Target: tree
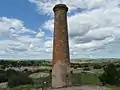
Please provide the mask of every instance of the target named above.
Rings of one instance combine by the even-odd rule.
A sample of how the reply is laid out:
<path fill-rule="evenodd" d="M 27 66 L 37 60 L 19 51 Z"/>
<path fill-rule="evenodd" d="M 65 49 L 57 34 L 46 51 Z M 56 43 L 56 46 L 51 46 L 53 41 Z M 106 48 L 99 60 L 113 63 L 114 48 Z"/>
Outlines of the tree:
<path fill-rule="evenodd" d="M 120 75 L 120 70 L 117 70 L 117 68 L 114 64 L 110 64 L 104 68 L 104 73 L 99 76 L 100 81 L 104 84 L 108 84 L 113 85 L 119 84 L 120 80 L 120 76 L 119 73 Z"/>
<path fill-rule="evenodd" d="M 90 68 L 88 67 L 86 67 L 82 70 L 86 71 L 90 71 Z"/>
<path fill-rule="evenodd" d="M 98 64 L 94 64 L 93 67 L 95 69 L 101 69 L 102 67 L 102 66 Z"/>
<path fill-rule="evenodd" d="M 2 82 L 6 82 L 7 80 L 7 76 L 5 71 L 4 70 L 0 70 L 0 84 Z"/>
<path fill-rule="evenodd" d="M 28 75 L 22 72 L 17 72 L 19 73 L 13 74 L 10 78 L 9 76 L 8 82 L 8 86 L 11 87 L 19 86 L 19 85 L 32 84 L 33 83 L 32 79 L 28 77 Z"/>

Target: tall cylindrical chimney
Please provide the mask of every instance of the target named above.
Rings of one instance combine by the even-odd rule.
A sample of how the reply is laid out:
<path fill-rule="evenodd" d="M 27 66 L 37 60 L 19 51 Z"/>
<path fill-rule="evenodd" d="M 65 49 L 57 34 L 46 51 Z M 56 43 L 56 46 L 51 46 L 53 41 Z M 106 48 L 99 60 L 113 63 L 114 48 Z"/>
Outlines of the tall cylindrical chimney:
<path fill-rule="evenodd" d="M 70 67 L 70 63 L 69 48 L 68 34 L 67 19 L 67 13 L 68 9 L 66 5 L 64 4 L 60 4 L 56 5 L 53 9 L 54 13 L 55 13 L 54 22 L 54 34 L 53 49 L 53 53 L 52 68 L 52 87 L 54 88 L 58 88 L 67 87 L 71 85 L 71 80 Z"/>

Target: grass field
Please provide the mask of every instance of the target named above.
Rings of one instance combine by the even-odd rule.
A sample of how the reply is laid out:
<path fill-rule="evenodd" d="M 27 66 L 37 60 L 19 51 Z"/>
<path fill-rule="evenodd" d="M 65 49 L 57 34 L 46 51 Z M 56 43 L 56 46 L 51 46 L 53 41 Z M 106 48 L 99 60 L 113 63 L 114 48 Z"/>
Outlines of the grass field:
<path fill-rule="evenodd" d="M 101 84 L 98 78 L 99 74 L 87 73 L 78 73 L 80 74 L 75 74 L 72 76 L 73 84 L 74 85 L 80 85 L 84 84 L 97 85 L 101 85 Z M 120 86 L 114 86 L 106 85 L 106 87 L 110 88 L 112 90 L 120 90 Z"/>
<path fill-rule="evenodd" d="M 101 84 L 98 78 L 99 74 L 87 73 L 75 73 L 77 74 L 73 74 L 72 77 L 72 81 L 73 85 L 85 85 L 83 84 L 88 85 L 86 84 L 91 85 L 101 85 Z M 23 86 L 15 87 L 9 90 L 30 90 L 30 88 L 35 88 L 35 86 L 29 85 L 25 85 Z M 110 90 L 120 90 L 120 86 L 114 86 L 107 85 L 105 86 L 112 89 Z M 49 77 L 47 77 L 46 80 L 49 80 Z M 39 89 L 40 84 L 38 87 Z"/>
<path fill-rule="evenodd" d="M 120 86 L 109 86 L 108 87 L 112 89 L 110 90 L 120 90 Z"/>
<path fill-rule="evenodd" d="M 88 84 L 99 85 L 100 85 L 100 82 L 98 78 L 98 75 L 89 73 L 77 73 L 79 74 L 74 74 L 72 77 L 73 86 L 74 85 Z"/>

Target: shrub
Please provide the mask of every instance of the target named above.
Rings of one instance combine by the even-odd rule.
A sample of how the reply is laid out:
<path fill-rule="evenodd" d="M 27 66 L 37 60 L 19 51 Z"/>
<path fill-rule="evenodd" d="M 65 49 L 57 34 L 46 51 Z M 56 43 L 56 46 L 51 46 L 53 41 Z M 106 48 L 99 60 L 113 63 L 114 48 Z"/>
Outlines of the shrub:
<path fill-rule="evenodd" d="M 1 69 L 5 69 L 6 68 L 5 65 L 1 65 Z"/>
<path fill-rule="evenodd" d="M 95 69 L 101 69 L 102 67 L 102 66 L 98 64 L 94 64 L 93 67 Z"/>
<path fill-rule="evenodd" d="M 6 76 L 7 74 L 8 78 L 14 74 L 17 74 L 19 72 L 14 70 L 14 69 L 8 69 L 6 72 Z"/>
<path fill-rule="evenodd" d="M 120 68 L 120 64 L 117 64 L 116 67 L 119 68 Z"/>
<path fill-rule="evenodd" d="M 104 73 L 99 76 L 100 81 L 104 84 L 106 84 L 115 85 L 120 83 L 120 71 L 118 70 L 117 69 L 115 65 L 114 64 L 110 64 L 104 68 Z"/>
<path fill-rule="evenodd" d="M 89 71 L 90 69 L 91 68 L 87 67 L 82 70 L 86 71 Z"/>
<path fill-rule="evenodd" d="M 88 63 L 84 63 L 80 65 L 82 66 L 81 67 L 85 68 L 89 67 L 89 64 Z"/>
<path fill-rule="evenodd" d="M 8 81 L 8 85 L 9 87 L 13 87 L 21 85 L 32 84 L 32 79 L 28 77 L 28 75 L 27 74 L 20 72 L 16 72 L 18 73 L 14 74 L 10 77 L 9 77 Z"/>
<path fill-rule="evenodd" d="M 7 76 L 5 71 L 4 70 L 0 70 L 0 84 L 2 82 L 6 82 L 7 80 Z"/>
<path fill-rule="evenodd" d="M 79 66 L 74 66 L 74 69 L 77 69 L 78 67 Z"/>

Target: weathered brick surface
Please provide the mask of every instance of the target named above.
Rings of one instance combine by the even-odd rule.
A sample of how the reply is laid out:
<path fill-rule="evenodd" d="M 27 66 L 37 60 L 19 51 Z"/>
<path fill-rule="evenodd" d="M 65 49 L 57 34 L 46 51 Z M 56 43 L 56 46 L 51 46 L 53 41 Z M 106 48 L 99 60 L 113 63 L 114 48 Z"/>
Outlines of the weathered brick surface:
<path fill-rule="evenodd" d="M 70 62 L 69 64 L 70 60 L 69 53 L 68 34 L 67 19 L 67 14 L 68 8 L 65 6 L 67 5 L 61 4 L 57 5 L 56 5 L 53 10 L 54 10 L 55 15 L 54 28 L 54 38 L 53 51 L 53 55 L 52 70 L 52 87 L 55 88 L 66 87 L 71 85 L 70 66 Z"/>

